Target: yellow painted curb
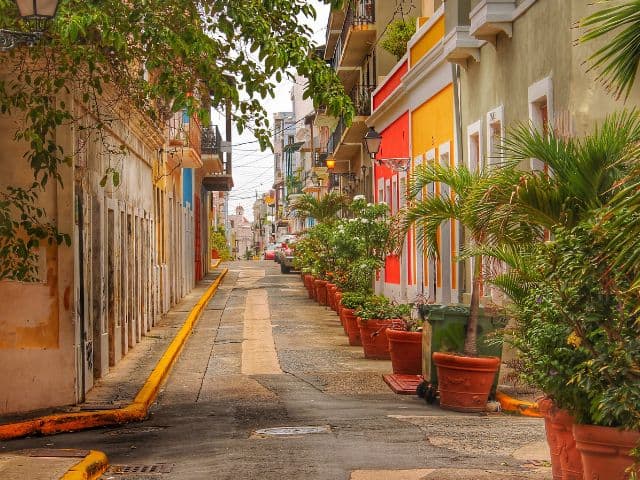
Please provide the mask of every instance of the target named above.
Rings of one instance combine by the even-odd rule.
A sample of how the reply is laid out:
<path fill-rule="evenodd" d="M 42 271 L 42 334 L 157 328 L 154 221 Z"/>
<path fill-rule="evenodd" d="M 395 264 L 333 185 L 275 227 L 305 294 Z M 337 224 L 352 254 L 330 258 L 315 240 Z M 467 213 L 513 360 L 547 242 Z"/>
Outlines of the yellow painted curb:
<path fill-rule="evenodd" d="M 537 403 L 534 403 L 515 399 L 499 391 L 496 394 L 496 400 L 500 403 L 502 412 L 503 411 L 515 413 L 525 416 L 530 417 L 543 418 L 539 411 Z"/>
<path fill-rule="evenodd" d="M 60 480 L 97 480 L 108 467 L 108 460 L 106 455 L 102 452 L 93 450 L 81 461 L 75 465 L 62 476 Z"/>
<path fill-rule="evenodd" d="M 203 295 L 190 312 L 185 322 L 134 399 L 133 403 L 125 407 L 117 409 L 54 414 L 14 423 L 0 425 L 0 440 L 13 439 L 35 434 L 48 435 L 66 432 L 83 430 L 105 426 L 122 424 L 146 419 L 149 407 L 155 399 L 162 384 L 174 363 L 206 304 L 211 299 L 228 270 L 225 268 Z"/>
<path fill-rule="evenodd" d="M 211 262 L 211 268 L 215 268 L 214 269 L 218 267 L 222 261 L 222 259 L 212 259 Z"/>

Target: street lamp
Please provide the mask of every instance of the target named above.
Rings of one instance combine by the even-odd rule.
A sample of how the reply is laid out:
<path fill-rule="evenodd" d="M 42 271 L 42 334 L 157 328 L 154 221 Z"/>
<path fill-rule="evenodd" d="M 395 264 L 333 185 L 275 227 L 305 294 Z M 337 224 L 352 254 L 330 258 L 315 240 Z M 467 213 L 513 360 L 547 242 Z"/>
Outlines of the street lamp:
<path fill-rule="evenodd" d="M 329 170 L 333 170 L 335 167 L 336 161 L 334 157 L 328 157 L 326 161 L 326 166 Z"/>
<path fill-rule="evenodd" d="M 369 129 L 366 133 L 364 137 L 366 147 L 371 159 L 374 160 L 379 150 L 382 141 L 382 137 L 373 127 L 369 127 Z"/>
<path fill-rule="evenodd" d="M 384 165 L 397 172 L 408 170 L 410 163 L 410 157 L 404 157 L 382 158 L 375 159 L 379 151 L 382 139 L 382 135 L 377 132 L 373 127 L 369 127 L 369 129 L 364 136 L 365 144 L 371 159 L 377 161 L 379 165 Z"/>
<path fill-rule="evenodd" d="M 48 21 L 52 19 L 56 14 L 58 6 L 58 0 L 16 0 L 17 7 L 21 18 L 29 23 L 32 27 L 32 32 L 24 32 L 0 29 L 0 51 L 7 51 L 14 48 L 19 45 L 25 45 L 32 46 L 42 37 Z"/>

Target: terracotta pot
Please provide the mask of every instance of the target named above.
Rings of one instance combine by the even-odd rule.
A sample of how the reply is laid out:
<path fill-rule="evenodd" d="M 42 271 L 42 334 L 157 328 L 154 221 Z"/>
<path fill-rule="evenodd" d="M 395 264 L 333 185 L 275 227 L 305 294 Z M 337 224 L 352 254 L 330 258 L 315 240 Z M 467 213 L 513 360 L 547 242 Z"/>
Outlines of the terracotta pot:
<path fill-rule="evenodd" d="M 309 274 L 305 276 L 305 285 L 307 289 L 309 298 L 312 299 L 314 298 L 314 276 Z"/>
<path fill-rule="evenodd" d="M 393 372 L 395 374 L 418 375 L 422 374 L 422 332 L 414 332 L 392 329 L 388 329 L 386 332 L 388 338 L 390 354 Z"/>
<path fill-rule="evenodd" d="M 640 437 L 640 431 L 617 430 L 617 428 L 574 424 L 573 431 L 577 449 L 581 455 L 585 479 L 618 480 L 625 480 L 629 477 L 625 470 L 634 463 L 634 459 L 630 456 L 630 450 L 636 447 Z M 640 468 L 635 472 L 640 474 Z"/>
<path fill-rule="evenodd" d="M 355 315 L 355 310 L 343 307 L 342 312 L 343 314 L 344 326 L 349 339 L 349 344 L 352 346 L 361 346 L 362 344 L 360 333 L 360 330 L 357 323 L 357 319 Z"/>
<path fill-rule="evenodd" d="M 315 285 L 316 299 L 321 306 L 327 306 L 327 289 L 326 287 L 327 281 L 319 279 L 316 279 L 314 282 Z"/>
<path fill-rule="evenodd" d="M 488 398 L 495 376 L 500 364 L 500 357 L 468 357 L 438 352 L 434 352 L 432 357 L 437 369 L 438 384 L 440 396 L 440 406 L 445 409 L 463 412 L 481 412 L 485 411 Z"/>
<path fill-rule="evenodd" d="M 336 311 L 339 316 L 340 316 L 342 307 L 341 302 L 342 296 L 342 292 L 339 290 L 337 290 L 335 295 Z"/>
<path fill-rule="evenodd" d="M 550 452 L 550 456 L 552 471 L 552 476 L 553 480 L 562 480 L 562 469 L 560 461 L 560 452 L 559 443 L 556 436 L 556 431 L 551 426 L 551 412 L 554 407 L 552 400 L 546 397 L 541 399 L 537 402 L 538 408 L 544 419 L 546 437 Z"/>
<path fill-rule="evenodd" d="M 364 320 L 357 318 L 365 358 L 374 359 L 390 359 L 389 344 L 387 333 L 387 329 L 403 320 L 397 319 L 372 319 Z"/>
<path fill-rule="evenodd" d="M 335 310 L 335 293 L 337 289 L 336 285 L 332 283 L 327 283 L 326 287 L 327 289 L 327 303 L 329 307 L 333 310 Z"/>
<path fill-rule="evenodd" d="M 583 480 L 583 475 L 582 463 L 579 451 L 577 451 L 572 429 L 574 422 L 573 418 L 568 411 L 557 408 L 551 399 L 545 397 L 537 402 L 539 410 L 544 417 L 547 440 L 550 450 L 553 480 Z"/>

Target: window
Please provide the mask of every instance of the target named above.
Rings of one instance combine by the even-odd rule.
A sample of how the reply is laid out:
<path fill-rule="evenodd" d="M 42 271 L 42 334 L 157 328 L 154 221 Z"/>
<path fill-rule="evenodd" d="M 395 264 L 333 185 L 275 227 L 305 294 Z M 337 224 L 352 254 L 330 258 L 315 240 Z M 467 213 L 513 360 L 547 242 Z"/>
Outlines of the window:
<path fill-rule="evenodd" d="M 398 210 L 398 181 L 397 176 L 393 175 L 395 176 L 392 179 L 392 183 L 391 202 L 390 206 L 391 210 L 391 214 L 396 214 Z"/>
<path fill-rule="evenodd" d="M 551 128 L 553 128 L 553 87 L 551 77 L 547 77 L 531 85 L 528 89 L 529 117 L 532 127 L 547 136 Z M 530 168 L 533 170 L 541 170 L 546 168 L 540 160 L 536 159 L 531 159 Z"/>
<path fill-rule="evenodd" d="M 468 126 L 467 130 L 468 148 L 468 157 L 467 168 L 472 172 L 478 172 L 482 166 L 481 147 L 481 120 L 479 120 L 473 124 Z"/>
<path fill-rule="evenodd" d="M 500 106 L 487 113 L 487 165 L 489 168 L 502 162 L 502 151 L 501 153 L 502 143 L 505 135 L 504 128 L 504 106 Z"/>

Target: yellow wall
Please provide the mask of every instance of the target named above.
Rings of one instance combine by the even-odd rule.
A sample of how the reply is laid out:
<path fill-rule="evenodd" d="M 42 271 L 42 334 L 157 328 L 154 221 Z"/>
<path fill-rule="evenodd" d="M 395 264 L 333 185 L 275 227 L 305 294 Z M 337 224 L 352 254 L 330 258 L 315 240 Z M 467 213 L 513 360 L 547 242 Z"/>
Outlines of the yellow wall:
<path fill-rule="evenodd" d="M 451 151 L 450 158 L 454 158 L 453 146 L 454 132 L 454 111 L 453 86 L 449 85 L 443 89 L 412 112 L 411 124 L 412 132 L 412 156 L 414 157 L 425 153 L 433 148 L 437 148 L 440 144 L 447 142 L 451 142 Z"/>
<path fill-rule="evenodd" d="M 444 15 L 431 26 L 431 27 L 410 50 L 410 68 L 417 64 L 422 57 L 429 52 L 438 41 L 444 37 L 445 30 Z"/>
<path fill-rule="evenodd" d="M 435 149 L 435 159 L 439 158 L 438 146 L 444 143 L 450 143 L 450 163 L 452 167 L 455 161 L 454 142 L 454 109 L 453 86 L 450 84 L 416 109 L 411 113 L 412 145 L 412 158 L 423 154 L 426 160 L 426 154 L 430 149 Z M 456 226 L 452 225 L 451 246 L 453 260 L 455 256 L 455 250 Z M 452 275 L 451 280 L 452 288 L 456 289 L 458 281 L 456 268 L 452 268 Z M 438 287 L 441 287 L 442 267 L 438 259 L 437 264 Z M 425 262 L 424 276 L 422 280 L 426 283 L 428 278 L 427 263 Z"/>

